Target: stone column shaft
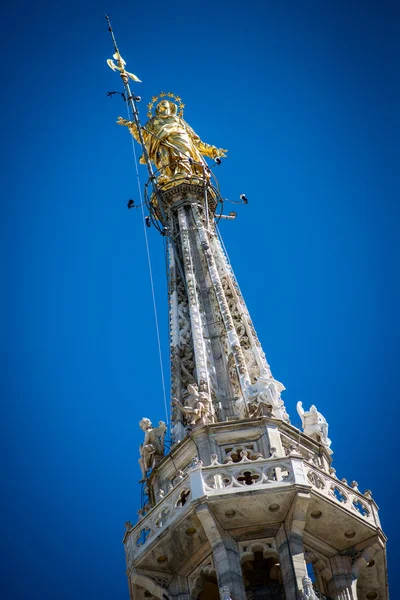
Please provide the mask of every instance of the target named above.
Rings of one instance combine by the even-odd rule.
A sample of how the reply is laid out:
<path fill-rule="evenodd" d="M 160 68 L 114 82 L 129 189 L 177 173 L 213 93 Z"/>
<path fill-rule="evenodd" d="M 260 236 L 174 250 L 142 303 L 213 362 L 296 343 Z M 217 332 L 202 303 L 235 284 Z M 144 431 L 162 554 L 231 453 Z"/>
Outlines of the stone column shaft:
<path fill-rule="evenodd" d="M 233 539 L 226 531 L 221 528 L 219 524 L 215 519 L 207 505 L 203 504 L 196 507 L 196 512 L 201 522 L 213 551 L 214 563 L 217 575 L 218 585 L 220 589 L 220 595 L 222 600 L 226 600 L 228 589 L 233 600 L 247 600 L 247 595 L 245 590 L 242 571 L 237 543 Z"/>
<path fill-rule="evenodd" d="M 357 600 L 357 595 L 356 584 L 357 582 L 352 573 L 352 565 L 351 558 L 347 556 L 336 555 L 330 559 L 333 577 L 328 586 L 329 592 L 334 600 Z"/>

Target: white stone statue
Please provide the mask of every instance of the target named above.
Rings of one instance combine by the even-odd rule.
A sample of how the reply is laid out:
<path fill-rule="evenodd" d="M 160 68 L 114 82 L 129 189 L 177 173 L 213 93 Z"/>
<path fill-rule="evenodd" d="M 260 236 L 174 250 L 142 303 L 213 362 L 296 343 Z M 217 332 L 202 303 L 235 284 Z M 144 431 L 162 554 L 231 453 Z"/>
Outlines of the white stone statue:
<path fill-rule="evenodd" d="M 144 442 L 141 444 L 139 449 L 140 453 L 139 463 L 142 474 L 142 481 L 147 480 L 147 472 L 154 467 L 156 457 L 161 458 L 164 454 L 164 440 L 166 429 L 166 425 L 163 421 L 159 421 L 158 427 L 154 428 L 151 422 L 148 418 L 142 418 L 139 424 L 140 427 L 144 433 Z"/>
<path fill-rule="evenodd" d="M 186 417 L 189 425 L 195 426 L 200 425 L 207 425 L 214 422 L 214 418 L 212 412 L 212 404 L 209 395 L 205 392 L 199 392 L 197 384 L 189 384 L 187 388 L 187 393 L 184 399 L 184 405 L 175 398 L 173 398 L 172 402 Z"/>
<path fill-rule="evenodd" d="M 315 405 L 311 406 L 309 411 L 304 411 L 302 407 L 302 402 L 298 401 L 296 408 L 302 422 L 303 432 L 317 441 L 321 443 L 329 450 L 332 441 L 328 437 L 328 424 L 326 420 L 323 416 L 317 409 Z"/>
<path fill-rule="evenodd" d="M 249 408 L 251 417 L 268 416 L 273 416 L 288 421 L 288 416 L 281 398 L 280 394 L 285 388 L 282 384 L 269 376 L 264 374 L 262 374 L 253 385 L 248 388 L 248 396 Z"/>

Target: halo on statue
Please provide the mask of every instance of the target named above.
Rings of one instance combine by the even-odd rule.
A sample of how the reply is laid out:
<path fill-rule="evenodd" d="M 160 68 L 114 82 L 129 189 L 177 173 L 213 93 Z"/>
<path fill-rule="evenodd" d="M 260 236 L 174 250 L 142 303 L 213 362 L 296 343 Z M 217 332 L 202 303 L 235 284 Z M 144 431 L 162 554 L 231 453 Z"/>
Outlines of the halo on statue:
<path fill-rule="evenodd" d="M 152 112 L 154 104 L 160 99 L 172 99 L 176 101 L 178 107 L 177 116 L 182 118 L 183 114 L 185 105 L 182 101 L 182 99 L 171 92 L 165 93 L 167 92 L 162 92 L 157 96 L 153 96 L 147 106 L 148 110 L 147 115 L 150 119 L 153 115 L 152 116 Z"/>

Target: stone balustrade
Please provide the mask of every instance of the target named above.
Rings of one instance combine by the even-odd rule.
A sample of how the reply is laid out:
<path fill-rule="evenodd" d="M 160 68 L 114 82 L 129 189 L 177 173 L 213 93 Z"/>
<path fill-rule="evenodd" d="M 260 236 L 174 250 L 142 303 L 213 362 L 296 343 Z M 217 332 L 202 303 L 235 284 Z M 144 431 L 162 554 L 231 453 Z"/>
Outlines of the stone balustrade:
<path fill-rule="evenodd" d="M 285 487 L 295 484 L 311 486 L 316 493 L 335 502 L 339 503 L 353 514 L 374 525 L 380 526 L 376 506 L 373 500 L 339 481 L 338 479 L 307 463 L 298 455 L 285 457 L 258 458 L 252 461 L 246 457 L 238 463 L 220 464 L 215 457 L 210 466 L 204 467 L 200 462 L 190 469 L 179 483 L 159 500 L 156 506 L 126 533 L 124 540 L 128 564 L 138 557 L 150 542 L 162 531 L 192 506 L 192 503 L 204 498 L 233 493 L 234 494 L 261 489 Z"/>
<path fill-rule="evenodd" d="M 307 484 L 302 466 L 302 458 L 274 458 L 260 459 L 254 460 L 246 459 L 237 463 L 223 464 L 215 463 L 206 467 L 199 463 L 189 470 L 184 478 L 175 487 L 159 500 L 156 506 L 151 509 L 148 514 L 141 518 L 137 524 L 125 534 L 124 541 L 128 564 L 138 557 L 152 540 L 162 531 L 191 506 L 192 502 L 204 497 L 224 493 L 243 491 L 255 490 L 273 486 L 286 486 L 294 483 Z"/>
<path fill-rule="evenodd" d="M 292 458 L 269 458 L 267 459 L 259 458 L 255 460 L 240 461 L 239 463 L 221 464 L 218 463 L 201 469 L 201 474 L 203 482 L 204 492 L 208 496 L 215 494 L 228 493 L 234 490 L 236 492 L 240 490 L 246 491 L 250 485 L 253 490 L 267 486 L 280 485 L 287 483 L 295 483 L 296 479 L 295 471 Z M 303 479 L 301 483 L 306 482 Z"/>
<path fill-rule="evenodd" d="M 314 491 L 322 496 L 339 503 L 353 514 L 372 524 L 380 527 L 380 523 L 376 505 L 373 500 L 331 475 L 318 468 L 307 463 L 304 463 L 304 467 L 307 481 L 313 486 Z"/>
<path fill-rule="evenodd" d="M 186 475 L 178 484 L 159 501 L 157 505 L 150 510 L 132 529 L 125 534 L 124 540 L 126 556 L 128 565 L 141 554 L 146 545 L 162 530 L 163 530 L 191 506 L 189 501 L 192 495 L 189 477 Z"/>

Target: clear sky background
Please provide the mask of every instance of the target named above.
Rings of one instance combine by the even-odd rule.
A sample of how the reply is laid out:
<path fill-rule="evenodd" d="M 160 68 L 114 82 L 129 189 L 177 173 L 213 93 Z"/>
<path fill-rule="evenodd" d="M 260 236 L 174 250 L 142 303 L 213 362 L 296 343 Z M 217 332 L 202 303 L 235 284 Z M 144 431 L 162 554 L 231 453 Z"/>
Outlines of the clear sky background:
<path fill-rule="evenodd" d="M 9 3 L 2 17 L 2 190 L 3 327 L 1 416 L 2 504 L 2 600 L 128 600 L 122 539 L 126 519 L 135 522 L 140 500 L 138 447 L 143 438 L 137 423 L 143 415 L 157 421 L 165 417 L 149 276 L 140 211 L 126 209 L 128 198 L 138 199 L 130 136 L 115 120 L 127 113 L 120 97 L 107 98 L 106 92 L 121 89 L 119 78 L 105 65 L 113 50 L 103 13 L 109 11 L 120 48 L 130 69 L 144 81 L 133 88 L 144 98 L 140 108 L 143 121 L 150 96 L 171 90 L 186 102 L 185 118 L 204 141 L 230 150 L 217 172 L 224 197 L 236 200 L 244 191 L 250 204 L 238 207 L 236 221 L 221 223 L 221 233 L 275 378 L 286 384 L 284 399 L 293 424 L 299 424 L 295 403 L 315 404 L 327 418 L 337 474 L 372 490 L 387 535 L 392 598 L 399 597 L 397 501 L 398 339 L 399 41 L 399 6 L 397 2 L 342 1 L 218 2 L 106 2 L 30 3 L 19 0 Z M 153 228 L 149 232 L 166 376 L 168 380 L 167 306 L 163 240 Z"/>

